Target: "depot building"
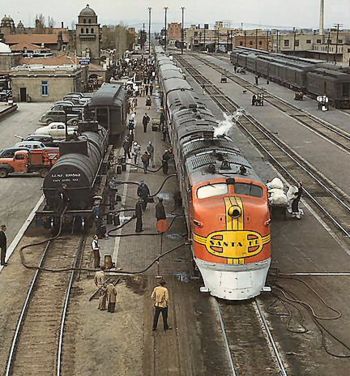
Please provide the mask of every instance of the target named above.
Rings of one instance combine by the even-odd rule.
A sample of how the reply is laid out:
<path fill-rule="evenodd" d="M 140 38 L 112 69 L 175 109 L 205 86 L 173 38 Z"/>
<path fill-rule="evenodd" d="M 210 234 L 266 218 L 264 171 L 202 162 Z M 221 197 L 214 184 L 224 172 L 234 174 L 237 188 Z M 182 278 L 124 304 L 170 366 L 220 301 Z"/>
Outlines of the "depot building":
<path fill-rule="evenodd" d="M 87 67 L 77 64 L 57 61 L 58 64 L 47 65 L 49 59 L 45 58 L 45 64 L 39 61 L 30 61 L 30 64 L 24 64 L 11 68 L 10 75 L 14 99 L 19 102 L 47 102 L 56 101 L 63 98 L 63 96 L 70 92 L 78 92 L 85 91 L 87 86 Z"/>

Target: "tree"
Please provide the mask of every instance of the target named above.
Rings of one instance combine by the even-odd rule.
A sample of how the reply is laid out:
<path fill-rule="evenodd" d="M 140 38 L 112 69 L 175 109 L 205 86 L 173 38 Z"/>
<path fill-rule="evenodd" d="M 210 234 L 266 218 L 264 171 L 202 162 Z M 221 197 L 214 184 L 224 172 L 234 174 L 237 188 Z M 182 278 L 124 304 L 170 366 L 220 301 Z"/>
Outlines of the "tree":
<path fill-rule="evenodd" d="M 35 33 L 44 33 L 46 27 L 45 24 L 45 16 L 44 18 L 43 14 L 38 14 L 40 15 L 36 15 L 35 26 Z"/>

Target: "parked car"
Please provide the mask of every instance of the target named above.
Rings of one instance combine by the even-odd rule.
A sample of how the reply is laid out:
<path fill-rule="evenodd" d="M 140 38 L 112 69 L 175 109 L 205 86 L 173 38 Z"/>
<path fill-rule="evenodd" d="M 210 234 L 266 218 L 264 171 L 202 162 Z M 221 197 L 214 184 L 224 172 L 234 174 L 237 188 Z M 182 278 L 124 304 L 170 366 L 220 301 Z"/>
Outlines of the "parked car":
<path fill-rule="evenodd" d="M 46 135 L 52 136 L 53 137 L 59 139 L 65 138 L 66 134 L 66 125 L 62 122 L 53 122 L 48 125 L 43 127 L 38 128 L 35 132 L 35 134 Z M 76 130 L 76 127 L 72 127 L 68 126 L 67 128 L 67 132 L 69 135 L 73 135 Z"/>
<path fill-rule="evenodd" d="M 21 139 L 23 141 L 38 141 L 44 144 L 45 146 L 50 147 L 59 147 L 59 145 L 60 141 L 56 140 L 51 136 L 47 135 L 33 134 L 35 135 L 30 135 L 25 137 L 15 136 Z"/>
<path fill-rule="evenodd" d="M 41 149 L 45 149 L 46 147 L 46 145 L 39 141 L 22 141 L 17 143 L 13 146 L 21 148 L 26 148 L 30 150 Z"/>
<path fill-rule="evenodd" d="M 26 151 L 30 150 L 26 148 L 14 147 L 10 147 L 12 148 L 7 148 L 0 151 L 0 158 L 14 158 L 15 153 L 20 150 L 28 150 Z"/>
<path fill-rule="evenodd" d="M 73 114 L 65 113 L 65 111 L 59 110 L 50 110 L 43 114 L 42 116 L 39 122 L 39 123 L 43 124 L 47 124 L 47 125 L 53 122 L 64 122 L 73 118 L 77 118 L 76 123 L 78 123 L 79 118 L 79 114 Z"/>

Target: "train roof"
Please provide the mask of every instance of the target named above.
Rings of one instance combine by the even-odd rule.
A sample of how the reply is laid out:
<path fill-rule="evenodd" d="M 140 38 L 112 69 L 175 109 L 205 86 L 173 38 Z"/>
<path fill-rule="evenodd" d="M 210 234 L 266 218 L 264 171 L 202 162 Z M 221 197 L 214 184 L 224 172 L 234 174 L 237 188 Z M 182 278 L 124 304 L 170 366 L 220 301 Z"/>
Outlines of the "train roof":
<path fill-rule="evenodd" d="M 167 71 L 162 71 L 160 75 L 163 80 L 167 80 L 173 78 L 183 79 L 183 75 L 180 70 L 165 70 Z"/>
<path fill-rule="evenodd" d="M 176 90 L 169 93 L 168 98 L 168 107 L 171 111 L 173 113 L 187 109 L 191 109 L 192 112 L 194 108 L 195 109 L 204 109 L 206 108 L 205 104 L 201 102 L 199 98 L 195 92 L 191 90 Z"/>
<path fill-rule="evenodd" d="M 261 181 L 261 180 L 257 175 L 248 161 L 235 151 L 227 151 L 220 148 L 216 149 L 209 149 L 208 149 L 191 156 L 185 162 L 186 166 L 192 185 L 220 177 L 228 177 L 243 176 L 249 179 Z M 245 175 L 241 174 L 241 169 L 242 165 L 245 169 Z"/>
<path fill-rule="evenodd" d="M 350 82 L 350 74 L 345 72 L 340 71 L 338 70 L 328 69 L 324 67 L 318 67 L 320 68 L 316 68 L 311 72 L 309 72 L 310 75 L 321 76 L 336 80 L 341 80 L 342 83 L 346 81 L 346 82 Z"/>
<path fill-rule="evenodd" d="M 166 80 L 164 83 L 164 91 L 167 95 L 170 91 L 182 91 L 193 90 L 192 88 L 186 80 L 182 78 L 173 78 Z"/>
<path fill-rule="evenodd" d="M 94 93 L 89 103 L 88 107 L 107 106 L 112 106 L 121 103 L 125 96 L 125 91 L 122 85 L 118 84 L 105 84 Z"/>
<path fill-rule="evenodd" d="M 240 150 L 236 146 L 230 138 L 225 136 L 216 138 L 212 137 L 206 136 L 199 138 L 192 139 L 190 134 L 189 137 L 185 137 L 182 141 L 182 154 L 185 159 L 193 155 L 199 154 L 198 152 L 209 149 L 214 150 L 220 149 L 221 150 L 230 151 L 239 154 Z"/>

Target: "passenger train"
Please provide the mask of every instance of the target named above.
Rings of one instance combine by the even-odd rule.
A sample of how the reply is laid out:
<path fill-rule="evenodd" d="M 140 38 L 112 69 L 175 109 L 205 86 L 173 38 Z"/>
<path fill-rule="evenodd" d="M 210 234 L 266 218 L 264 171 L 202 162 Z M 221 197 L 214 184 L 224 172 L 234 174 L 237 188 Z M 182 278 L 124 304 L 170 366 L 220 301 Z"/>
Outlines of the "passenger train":
<path fill-rule="evenodd" d="M 323 61 L 290 56 L 247 48 L 235 48 L 231 54 L 231 60 L 232 64 L 242 67 L 254 73 L 262 76 L 272 81 L 279 83 L 288 87 L 308 93 L 315 97 L 325 95 L 329 98 L 331 103 L 337 108 L 350 108 L 350 71 L 349 67 L 341 67 L 332 65 Z"/>
<path fill-rule="evenodd" d="M 160 81 L 162 100 L 166 110 L 169 126 L 169 135 L 174 152 L 174 156 L 184 208 L 189 236 L 191 237 L 193 257 L 200 271 L 206 288 L 213 296 L 228 300 L 242 300 L 252 298 L 260 294 L 264 286 L 271 260 L 271 247 L 270 218 L 267 188 L 244 157 L 231 138 L 227 136 L 215 137 L 214 131 L 219 124 L 212 112 L 204 105 L 186 80 L 179 75 L 179 70 L 171 59 L 165 56 L 161 50 L 157 49 L 156 53 L 158 74 Z"/>

